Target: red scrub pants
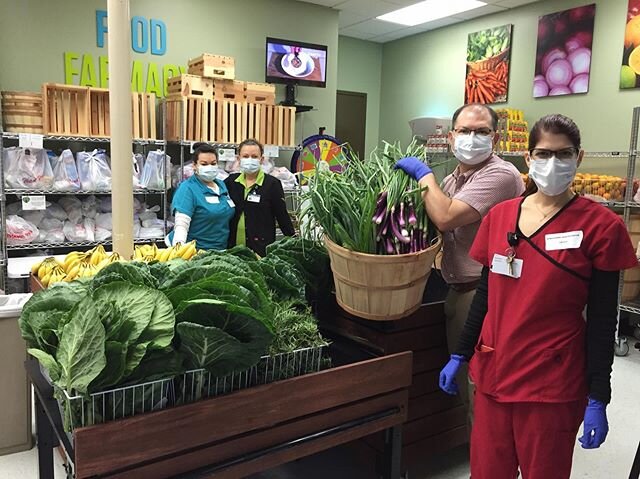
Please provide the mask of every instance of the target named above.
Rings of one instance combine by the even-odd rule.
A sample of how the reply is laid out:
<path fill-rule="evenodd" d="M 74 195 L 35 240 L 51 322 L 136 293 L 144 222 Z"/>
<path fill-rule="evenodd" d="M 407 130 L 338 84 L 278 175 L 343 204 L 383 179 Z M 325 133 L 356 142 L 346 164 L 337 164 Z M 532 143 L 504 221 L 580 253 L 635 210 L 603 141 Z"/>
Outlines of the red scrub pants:
<path fill-rule="evenodd" d="M 518 466 L 522 473 L 523 479 L 569 479 L 576 436 L 585 412 L 586 400 L 562 403 L 501 403 L 476 390 L 474 401 L 474 420 L 471 438 L 471 479 L 516 479 Z"/>

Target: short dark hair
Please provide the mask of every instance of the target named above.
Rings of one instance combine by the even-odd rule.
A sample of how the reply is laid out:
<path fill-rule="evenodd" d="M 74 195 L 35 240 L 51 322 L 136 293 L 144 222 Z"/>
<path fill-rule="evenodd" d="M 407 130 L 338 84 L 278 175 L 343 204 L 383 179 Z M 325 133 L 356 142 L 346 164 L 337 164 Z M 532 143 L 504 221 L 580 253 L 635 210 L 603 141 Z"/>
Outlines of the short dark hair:
<path fill-rule="evenodd" d="M 581 147 L 581 136 L 579 128 L 574 121 L 570 118 L 560 114 L 550 114 L 541 118 L 535 123 L 530 132 L 528 148 L 529 146 L 529 151 L 534 150 L 543 132 L 555 134 L 561 134 L 566 136 L 578 151 Z"/>
<path fill-rule="evenodd" d="M 490 114 L 492 122 L 492 128 L 495 132 L 498 127 L 499 118 L 496 112 L 490 107 L 484 104 L 478 103 L 471 103 L 458 108 L 454 113 L 452 119 L 452 129 L 455 129 L 456 122 L 459 116 L 465 109 L 475 107 L 479 107 L 484 109 Z"/>
<path fill-rule="evenodd" d="M 264 154 L 264 148 L 262 144 L 256 140 L 254 139 L 246 139 L 239 144 L 237 151 L 239 155 L 241 150 L 244 146 L 256 146 L 259 148 L 261 156 Z"/>
<path fill-rule="evenodd" d="M 211 145 L 207 143 L 193 143 L 193 150 L 192 159 L 193 163 L 197 163 L 199 155 L 202 153 L 213 153 L 218 160 L 218 154 L 216 149 Z"/>

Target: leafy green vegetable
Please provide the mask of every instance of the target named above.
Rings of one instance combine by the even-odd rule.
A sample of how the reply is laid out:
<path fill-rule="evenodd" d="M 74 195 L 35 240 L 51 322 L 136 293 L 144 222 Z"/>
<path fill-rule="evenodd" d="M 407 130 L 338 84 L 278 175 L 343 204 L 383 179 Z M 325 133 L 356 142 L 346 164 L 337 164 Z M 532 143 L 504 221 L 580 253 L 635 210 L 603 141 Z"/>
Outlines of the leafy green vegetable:
<path fill-rule="evenodd" d="M 323 346 L 328 344 L 322 337 L 319 332 L 316 318 L 312 314 L 308 307 L 301 307 L 299 303 L 291 301 L 279 303 L 276 307 L 273 320 L 275 333 L 273 342 L 269 349 L 269 353 L 273 355 L 283 353 L 288 353 L 299 349 Z"/>
<path fill-rule="evenodd" d="M 58 383 L 61 375 L 60 367 L 54 357 L 47 353 L 38 349 L 30 348 L 27 352 L 38 360 L 42 366 L 46 369 L 51 379 L 54 383 Z"/>
<path fill-rule="evenodd" d="M 485 60 L 502 52 L 508 48 L 510 36 L 510 26 L 507 25 L 480 31 L 469 34 L 468 38 L 467 57 L 467 62 L 475 62 Z"/>
<path fill-rule="evenodd" d="M 158 288 L 158 281 L 152 274 L 148 265 L 143 262 L 115 262 L 108 265 L 98 272 L 91 283 L 91 286 L 94 290 L 106 284 L 118 281 L 125 281 L 135 285 L 140 285 L 154 288 Z"/>
<path fill-rule="evenodd" d="M 122 380 L 125 374 L 125 369 L 127 362 L 127 350 L 125 345 L 114 341 L 106 341 L 105 347 L 106 366 L 91 384 L 90 391 L 99 391 L 109 386 L 117 384 Z"/>
<path fill-rule="evenodd" d="M 250 309 L 238 307 L 225 302 L 209 299 L 187 301 L 185 309 L 178 314 L 176 327 L 179 340 L 178 350 L 184 354 L 188 367 L 195 368 L 205 368 L 215 376 L 224 376 L 234 371 L 243 371 L 256 364 L 267 349 L 272 339 L 272 334 L 265 324 Z"/>

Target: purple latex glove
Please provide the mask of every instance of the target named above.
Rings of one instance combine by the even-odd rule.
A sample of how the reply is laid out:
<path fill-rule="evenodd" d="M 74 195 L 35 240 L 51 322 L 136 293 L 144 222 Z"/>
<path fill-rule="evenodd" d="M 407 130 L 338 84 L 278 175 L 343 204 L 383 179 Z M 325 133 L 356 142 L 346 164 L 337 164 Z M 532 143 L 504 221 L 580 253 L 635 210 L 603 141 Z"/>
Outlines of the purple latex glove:
<path fill-rule="evenodd" d="M 458 395 L 458 386 L 456 380 L 457 373 L 462 364 L 467 360 L 464 356 L 458 355 L 451 355 L 448 362 L 440 372 L 439 381 L 439 387 L 446 393 L 452 395 Z"/>
<path fill-rule="evenodd" d="M 403 170 L 407 174 L 413 178 L 417 181 L 419 181 L 424 177 L 433 172 L 431 168 L 417 157 L 406 157 L 401 159 L 395 164 L 394 168 Z"/>
<path fill-rule="evenodd" d="M 592 449 L 599 448 L 606 438 L 609 429 L 606 414 L 606 405 L 600 401 L 590 398 L 585 411 L 584 422 L 583 436 L 578 439 L 584 449 Z"/>

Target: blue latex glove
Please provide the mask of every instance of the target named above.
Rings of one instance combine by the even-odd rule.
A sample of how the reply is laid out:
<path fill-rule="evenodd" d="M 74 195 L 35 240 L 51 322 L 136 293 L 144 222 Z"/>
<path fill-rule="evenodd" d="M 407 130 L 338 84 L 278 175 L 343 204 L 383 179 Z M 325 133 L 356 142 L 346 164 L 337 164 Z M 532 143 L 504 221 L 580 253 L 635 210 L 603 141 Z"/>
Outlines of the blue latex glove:
<path fill-rule="evenodd" d="M 456 380 L 456 376 L 462 364 L 467 360 L 464 356 L 458 355 L 451 355 L 448 362 L 440 372 L 439 381 L 439 387 L 446 393 L 452 395 L 458 395 L 458 386 Z"/>
<path fill-rule="evenodd" d="M 585 411 L 583 436 L 578 439 L 584 449 L 594 449 L 599 447 L 605 440 L 609 429 L 606 414 L 606 405 L 600 401 L 590 398 Z"/>
<path fill-rule="evenodd" d="M 426 164 L 416 157 L 406 157 L 401 159 L 395 164 L 394 168 L 403 170 L 407 174 L 413 178 L 417 181 L 419 181 L 425 176 L 429 174 L 433 173 L 432 169 Z"/>

